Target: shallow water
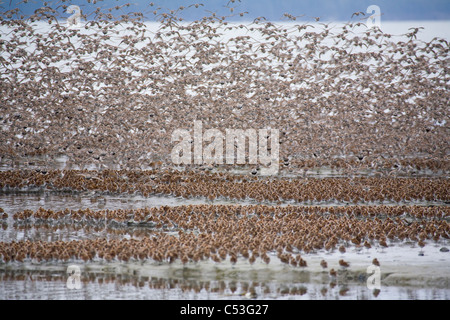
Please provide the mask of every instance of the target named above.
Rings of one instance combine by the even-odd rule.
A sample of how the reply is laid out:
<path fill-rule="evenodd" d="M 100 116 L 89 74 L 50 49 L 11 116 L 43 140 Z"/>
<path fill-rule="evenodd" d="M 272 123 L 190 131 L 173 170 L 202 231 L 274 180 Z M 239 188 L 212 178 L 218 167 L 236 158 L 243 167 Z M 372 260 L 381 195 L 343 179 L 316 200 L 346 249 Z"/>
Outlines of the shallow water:
<path fill-rule="evenodd" d="M 56 156 L 45 156 L 24 157 L 12 159 L 9 157 L 0 157 L 0 171 L 15 170 L 36 170 L 45 168 L 49 170 L 79 170 L 83 169 L 92 170 L 101 170 L 106 168 L 116 170 L 124 169 L 117 165 L 93 164 L 95 163 L 85 165 L 82 167 L 75 165 L 68 164 L 68 157 L 64 155 Z M 306 177 L 317 178 L 348 177 L 347 173 L 340 170 L 328 167 L 322 167 L 320 168 L 313 168 L 303 169 L 299 171 L 286 168 L 281 168 L 278 177 L 289 178 Z M 447 176 L 448 172 L 438 171 L 433 171 L 429 169 L 414 170 L 414 177 L 438 177 Z M 389 170 L 377 170 L 362 169 L 354 171 L 353 177 L 370 177 L 383 174 L 387 174 Z M 251 175 L 251 171 L 255 168 L 252 166 L 242 166 L 236 165 L 233 169 L 226 172 L 237 175 Z M 396 175 L 409 177 L 413 173 L 403 173 L 400 172 Z M 220 167 L 212 169 L 212 172 L 224 172 Z M 147 166 L 142 166 L 140 170 L 150 170 L 154 168 Z M 183 166 L 178 169 L 183 170 Z"/>
<path fill-rule="evenodd" d="M 258 260 L 254 265 L 240 261 L 235 265 L 224 261 L 219 266 L 210 261 L 182 265 L 179 261 L 172 264 L 156 263 L 152 261 L 123 263 L 118 261 L 107 263 L 95 260 L 86 264 L 82 261 L 35 263 L 31 262 L 0 264 L 0 299 L 249 299 L 246 295 L 250 287 L 258 299 L 445 299 L 450 299 L 450 253 L 439 250 L 450 245 L 448 240 L 441 241 L 424 247 L 424 255 L 419 256 L 419 247 L 407 243 L 395 244 L 385 249 L 375 247 L 368 250 L 349 250 L 344 254 L 321 251 L 303 255 L 308 264 L 307 268 L 296 268 L 282 264 L 273 253 L 269 266 Z M 12 214 L 25 209 L 36 210 L 40 207 L 56 210 L 69 209 L 129 209 L 169 205 L 238 203 L 224 200 L 208 201 L 202 198 L 184 199 L 167 196 L 112 195 L 89 192 L 77 193 L 65 193 L 39 190 L 35 192 L 0 192 L 0 205 L 10 216 L 1 222 L 0 241 L 26 240 L 63 241 L 100 238 L 117 239 L 152 235 L 152 229 L 133 226 L 114 227 L 100 223 L 90 225 L 85 223 L 55 224 L 45 222 L 30 224 L 13 221 Z M 377 293 L 367 288 L 366 281 L 368 275 L 366 270 L 375 256 L 382 262 L 381 275 L 381 290 Z M 80 265 L 82 288 L 69 290 L 66 284 L 68 276 L 65 271 L 70 264 Z M 337 261 L 342 258 L 351 263 L 351 268 L 348 272 L 340 269 Z M 328 272 L 333 267 L 341 273 L 336 279 L 329 277 Z M 329 266 L 325 273 L 320 266 L 320 259 L 325 259 Z M 240 202 L 240 204 L 254 204 L 254 201 Z"/>
<path fill-rule="evenodd" d="M 339 285 L 333 286 L 329 284 L 292 283 L 281 285 L 277 283 L 260 283 L 256 284 L 243 282 L 231 282 L 186 280 L 135 278 L 127 281 L 112 279 L 97 278 L 91 281 L 83 283 L 81 289 L 67 289 L 64 277 L 55 274 L 48 276 L 36 275 L 25 280 L 8 280 L 0 282 L 0 299 L 4 300 L 19 299 L 72 299 L 76 300 L 127 299 L 135 300 L 140 299 L 201 300 L 216 299 L 249 299 L 244 288 L 252 285 L 256 294 L 255 298 L 259 300 L 269 299 L 298 300 L 322 299 L 329 300 L 364 300 L 387 299 L 410 300 L 424 299 L 429 300 L 448 300 L 450 296 L 450 290 L 415 287 L 385 287 L 377 294 L 363 286 L 351 285 Z M 158 287 L 153 287 L 155 282 Z"/>
<path fill-rule="evenodd" d="M 390 282 L 391 272 L 382 272 L 381 288 L 378 292 L 367 288 L 366 281 L 368 275 L 363 271 L 346 271 L 338 269 L 338 276 L 334 278 L 312 266 L 311 271 L 301 270 L 280 264 L 275 261 L 269 265 L 257 261 L 253 266 L 240 262 L 233 266 L 225 264 L 215 265 L 205 262 L 183 266 L 179 262 L 171 265 L 150 262 L 106 263 L 92 263 L 85 265 L 75 262 L 81 268 L 81 287 L 77 289 L 68 289 L 67 280 L 69 276 L 66 272 L 68 266 L 75 263 L 47 263 L 38 265 L 24 264 L 17 266 L 0 267 L 0 299 L 197 299 L 201 300 L 208 299 L 326 299 L 331 300 L 354 299 L 436 299 L 449 300 L 450 290 L 448 279 L 440 283 L 436 282 L 432 285 L 413 281 L 408 284 L 409 279 L 398 277 Z M 383 254 L 378 252 L 377 256 L 383 258 Z M 356 262 L 355 270 L 359 270 Z M 315 259 L 310 258 L 310 264 Z M 444 263 L 449 263 L 448 257 Z M 319 254 L 320 258 L 325 254 Z"/>

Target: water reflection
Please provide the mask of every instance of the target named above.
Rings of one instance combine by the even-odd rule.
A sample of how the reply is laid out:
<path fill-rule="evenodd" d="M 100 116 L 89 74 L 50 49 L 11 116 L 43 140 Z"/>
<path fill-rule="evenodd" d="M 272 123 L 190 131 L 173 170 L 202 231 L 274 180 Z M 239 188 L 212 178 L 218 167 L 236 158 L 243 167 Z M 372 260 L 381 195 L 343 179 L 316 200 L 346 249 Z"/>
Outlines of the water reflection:
<path fill-rule="evenodd" d="M 300 282 L 289 282 L 230 280 L 225 280 L 182 278 L 171 278 L 133 275 L 125 274 L 83 273 L 81 280 L 81 289 L 68 289 L 66 283 L 68 275 L 60 271 L 9 271 L 0 271 L 0 299 L 195 299 L 291 299 L 328 299 L 332 300 L 341 299 L 399 299 L 441 299 L 446 300 L 450 298 L 450 290 L 440 289 L 408 287 L 384 287 L 380 290 L 369 290 L 364 285 L 352 283 L 341 283 L 331 282 L 324 284 Z"/>

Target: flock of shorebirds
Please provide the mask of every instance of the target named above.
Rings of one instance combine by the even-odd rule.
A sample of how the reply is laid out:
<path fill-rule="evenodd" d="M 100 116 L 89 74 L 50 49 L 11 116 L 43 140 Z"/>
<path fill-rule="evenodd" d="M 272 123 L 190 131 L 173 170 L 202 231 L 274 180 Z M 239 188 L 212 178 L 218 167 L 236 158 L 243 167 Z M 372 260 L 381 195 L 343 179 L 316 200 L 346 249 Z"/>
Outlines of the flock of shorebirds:
<path fill-rule="evenodd" d="M 374 246 L 381 248 L 389 247 L 389 243 L 411 243 L 423 248 L 427 242 L 437 243 L 450 240 L 450 227 L 447 220 L 450 215 L 449 207 L 401 207 L 379 206 L 321 207 L 248 205 L 187 205 L 174 207 L 167 206 L 130 210 L 107 210 L 93 211 L 89 209 L 56 211 L 40 208 L 36 211 L 26 210 L 13 214 L 14 222 L 31 226 L 45 220 L 50 226 L 62 223 L 102 224 L 106 226 L 147 228 L 152 232 L 145 236 L 131 239 L 111 239 L 101 238 L 66 241 L 35 241 L 25 240 L 0 243 L 0 256 L 3 262 L 16 261 L 20 262 L 29 261 L 37 263 L 44 261 L 123 261 L 138 260 L 172 263 L 177 260 L 183 263 L 211 260 L 218 264 L 227 259 L 233 264 L 239 259 L 247 260 L 251 265 L 258 259 L 267 264 L 271 261 L 270 255 L 275 256 L 283 263 L 296 267 L 307 267 L 307 262 L 301 255 L 324 250 L 328 252 L 338 251 L 343 254 L 350 248 L 357 250 L 369 250 Z M 351 265 L 341 258 L 339 265 L 345 269 Z M 321 267 L 327 269 L 327 261 L 321 261 Z"/>
<path fill-rule="evenodd" d="M 272 205 L 223 205 L 215 204 L 155 207 L 132 210 L 53 210 L 41 208 L 37 211 L 25 210 L 11 214 L 16 228 L 46 227 L 55 230 L 67 228 L 103 230 L 115 234 L 131 233 L 140 239 L 90 239 L 75 241 L 32 242 L 28 241 L 2 242 L 0 252 L 4 262 L 15 261 L 67 260 L 78 259 L 89 261 L 97 259 L 126 261 L 136 259 L 171 263 L 178 259 L 183 263 L 211 260 L 219 264 L 224 259 L 236 264 L 237 258 L 246 259 L 252 264 L 259 258 L 266 263 L 270 262 L 269 252 L 275 254 L 281 262 L 294 266 L 305 267 L 308 263 L 300 255 L 320 250 L 345 252 L 347 247 L 369 250 L 372 246 L 387 247 L 389 242 L 397 243 L 411 242 L 423 247 L 427 241 L 446 241 L 450 238 L 449 206 L 415 206 L 408 204 L 412 201 L 449 201 L 448 178 L 327 178 L 321 179 L 299 178 L 266 178 L 219 173 L 169 170 L 138 171 L 132 170 L 23 170 L 0 172 L 0 187 L 4 190 L 17 190 L 29 188 L 57 191 L 93 192 L 100 196 L 105 193 L 154 195 L 159 194 L 180 196 L 186 198 L 202 196 L 211 200 L 223 198 L 276 203 Z M 328 206 L 303 206 L 308 201 L 313 204 L 329 201 L 339 201 L 354 205 Z M 387 199 L 399 204 L 403 201 L 406 205 L 381 205 Z M 10 216 L 1 209 L 1 221 L 6 222 Z M 338 264 L 344 268 L 350 265 L 342 259 Z M 279 205 L 288 200 L 292 200 L 292 205 L 283 206 Z M 142 233 L 134 232 L 135 228 L 145 229 Z"/>
<path fill-rule="evenodd" d="M 401 244 L 424 247 L 429 243 L 447 244 L 450 236 L 449 211 L 448 151 L 449 45 L 445 40 L 436 38 L 428 42 L 420 41 L 419 27 L 400 37 L 384 33 L 377 28 L 365 29 L 361 22 L 340 25 L 299 23 L 291 16 L 291 22 L 281 25 L 259 18 L 247 23 L 231 23 L 215 14 L 190 23 L 182 21 L 177 16 L 184 8 L 173 11 L 156 8 L 153 13 L 158 18 L 158 28 L 145 23 L 143 14 L 133 13 L 113 16 L 113 10 L 123 13 L 124 6 L 116 6 L 104 13 L 98 8 L 90 21 L 83 20 L 79 28 L 68 28 L 50 8 L 43 8 L 25 20 L 18 9 L 0 13 L 0 71 L 2 75 L 0 106 L 0 153 L 2 162 L 27 159 L 29 166 L 40 157 L 49 163 L 37 169 L 0 171 L 0 190 L 43 190 L 143 195 L 167 195 L 186 198 L 205 197 L 208 205 L 165 206 L 130 210 L 55 210 L 43 209 L 6 212 L 0 207 L 0 224 L 4 231 L 12 224 L 17 229 L 48 228 L 54 231 L 65 228 L 103 236 L 67 241 L 18 240 L 0 242 L 0 264 L 55 262 L 106 262 L 151 261 L 159 263 L 199 263 L 203 261 L 235 264 L 239 261 L 268 264 L 274 258 L 294 268 L 308 268 L 308 252 L 339 252 L 338 271 L 328 266 L 329 261 L 322 260 L 319 265 L 333 277 L 353 264 L 345 258 L 345 251 L 367 252 Z M 171 164 L 171 134 L 176 129 L 191 129 L 194 120 L 202 120 L 205 129 L 250 128 L 254 129 L 275 128 L 280 130 L 280 168 L 293 175 L 261 177 L 256 169 L 244 175 L 233 172 L 234 165 L 190 165 L 180 168 Z M 307 169 L 324 166 L 343 171 L 349 177 L 314 179 L 305 176 Z M 252 205 L 219 205 L 212 202 L 221 199 L 255 201 Z M 367 169 L 390 174 L 367 177 L 353 176 L 354 171 Z M 68 160 L 63 171 L 52 168 L 51 162 L 63 154 Z M 411 205 L 415 202 L 437 201 L 444 205 L 428 206 Z M 433 177 L 413 176 L 422 172 L 441 174 Z M 338 206 L 319 206 L 334 201 Z M 92 165 L 99 170 L 85 170 Z"/>
<path fill-rule="evenodd" d="M 165 170 L 108 170 L 103 171 L 87 170 L 26 170 L 4 171 L 0 172 L 0 189 L 11 189 L 42 188 L 55 191 L 73 190 L 78 192 L 85 191 L 137 194 L 145 196 L 154 195 L 169 195 L 186 198 L 195 197 L 204 197 L 210 200 L 220 199 L 253 200 L 280 203 L 284 201 L 293 201 L 298 203 L 311 202 L 335 201 L 351 203 L 393 201 L 397 203 L 413 201 L 437 201 L 446 202 L 450 201 L 449 188 L 449 180 L 444 177 L 424 178 L 365 177 L 345 178 L 333 178 L 317 179 L 296 177 L 292 178 L 282 178 L 247 176 L 218 172 L 214 173 L 208 172 Z"/>
<path fill-rule="evenodd" d="M 193 22 L 180 21 L 183 10 L 195 10 L 195 6 L 174 10 L 152 7 L 150 13 L 158 20 L 156 26 L 146 23 L 144 14 L 127 12 L 130 6 L 114 6 L 109 9 L 99 8 L 91 13 L 84 13 L 79 28 L 68 28 L 65 18 L 49 5 L 24 18 L 18 8 L 1 13 L 0 70 L 2 74 L 0 127 L 1 131 L 0 150 L 4 161 L 38 155 L 46 155 L 50 158 L 63 154 L 69 158 L 68 166 L 126 169 L 147 168 L 152 161 L 161 160 L 165 166 L 170 166 L 171 134 L 175 129 L 191 129 L 194 120 L 203 120 L 205 129 L 248 128 L 276 128 L 280 130 L 280 150 L 283 169 L 296 171 L 306 167 L 328 165 L 350 170 L 354 168 L 386 169 L 390 172 L 414 173 L 421 169 L 448 170 L 448 81 L 449 46 L 445 39 L 435 38 L 428 42 L 420 40 L 420 28 L 414 28 L 402 35 L 387 34 L 376 28 L 367 29 L 362 22 L 351 22 L 342 25 L 301 22 L 293 17 L 286 25 L 270 22 L 261 17 L 251 22 L 228 22 L 227 18 L 215 14 Z"/>

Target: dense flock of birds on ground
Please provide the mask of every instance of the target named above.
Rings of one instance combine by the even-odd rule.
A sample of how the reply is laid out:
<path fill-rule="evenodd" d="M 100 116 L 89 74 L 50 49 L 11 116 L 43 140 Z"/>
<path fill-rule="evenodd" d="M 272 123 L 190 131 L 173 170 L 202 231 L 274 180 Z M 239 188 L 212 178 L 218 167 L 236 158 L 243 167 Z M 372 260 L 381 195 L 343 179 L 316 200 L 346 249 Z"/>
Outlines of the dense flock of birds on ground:
<path fill-rule="evenodd" d="M 376 28 L 368 28 L 360 20 L 343 24 L 302 22 L 285 13 L 283 23 L 271 22 L 262 17 L 249 21 L 230 6 L 231 15 L 242 16 L 242 23 L 214 13 L 192 23 L 181 19 L 184 10 L 200 10 L 201 4 L 169 10 L 149 4 L 149 10 L 157 22 L 147 23 L 144 13 L 130 12 L 131 4 L 83 13 L 78 25 L 70 26 L 65 22 L 66 0 L 59 8 L 43 7 L 27 18 L 17 8 L 0 13 L 0 92 L 0 154 L 3 162 L 23 160 L 30 165 L 40 156 L 49 164 L 36 169 L 0 171 L 0 189 L 4 192 L 33 189 L 52 191 L 171 196 L 189 198 L 252 200 L 258 204 L 165 206 L 131 210 L 56 210 L 44 209 L 7 212 L 0 208 L 0 228 L 70 230 L 101 233 L 101 237 L 64 241 L 21 240 L 0 242 L 0 265 L 49 262 L 111 262 L 148 261 L 162 263 L 196 264 L 202 261 L 236 264 L 237 260 L 267 264 L 274 258 L 293 268 L 308 268 L 308 252 L 341 252 L 337 271 L 323 259 L 319 265 L 332 277 L 351 266 L 351 261 L 345 261 L 346 250 L 366 251 L 406 244 L 423 248 L 428 244 L 446 245 L 450 236 L 448 164 L 449 46 L 444 39 L 420 40 L 420 28 L 413 28 L 405 35 L 389 35 Z M 175 129 L 192 129 L 194 120 L 202 120 L 205 129 L 255 129 L 274 128 L 280 130 L 280 169 L 299 175 L 292 177 L 260 177 L 256 169 L 245 175 L 232 173 L 233 165 L 188 165 L 181 169 L 171 163 L 172 133 Z M 389 174 L 384 176 L 312 179 L 300 173 L 324 166 L 351 174 L 356 170 L 367 169 Z M 68 158 L 65 170 L 55 170 L 51 165 L 61 154 Z M 431 207 L 411 205 L 411 201 L 439 201 L 445 204 Z M 412 177 L 423 170 L 439 173 L 439 177 Z M 328 201 L 344 202 L 348 205 L 318 206 Z M 394 201 L 397 205 L 383 205 L 383 201 Z M 85 170 L 93 164 L 97 170 Z"/>
<path fill-rule="evenodd" d="M 373 245 L 387 247 L 387 240 L 396 243 L 413 242 L 424 248 L 427 241 L 448 241 L 450 229 L 448 221 L 450 213 L 446 205 L 430 206 L 415 206 L 410 204 L 413 200 L 430 201 L 435 200 L 448 201 L 448 179 L 428 178 L 389 178 L 263 179 L 255 177 L 244 177 L 222 173 L 150 172 L 105 170 L 101 171 L 52 170 L 43 172 L 29 171 L 8 171 L 0 172 L 2 190 L 19 190 L 23 188 L 46 188 L 56 192 L 63 191 L 106 193 L 159 194 L 185 197 L 214 195 L 213 200 L 220 196 L 239 200 L 255 198 L 258 202 L 275 201 L 277 205 L 225 205 L 215 204 L 155 207 L 132 210 L 63 210 L 57 211 L 41 208 L 34 212 L 28 209 L 12 214 L 14 226 L 19 229 L 41 227 L 56 229 L 93 227 L 95 232 L 104 229 L 118 229 L 122 231 L 136 227 L 148 228 L 140 239 L 92 239 L 73 241 L 32 242 L 28 240 L 16 242 L 2 242 L 1 254 L 4 262 L 12 261 L 60 259 L 65 261 L 73 258 L 88 261 L 98 258 L 117 259 L 127 261 L 132 258 L 170 263 L 178 259 L 184 263 L 210 259 L 218 263 L 228 258 L 234 264 L 238 257 L 248 259 L 251 264 L 259 257 L 266 263 L 271 262 L 268 253 L 275 253 L 282 262 L 295 266 L 307 266 L 300 254 L 320 250 L 345 252 L 345 246 L 370 249 Z M 307 201 L 318 203 L 326 200 L 343 201 L 354 205 L 328 206 L 305 206 L 301 203 Z M 390 200 L 395 201 L 396 205 L 370 204 Z M 1 220 L 5 223 L 10 216 L 1 209 Z M 286 200 L 294 200 L 292 205 L 281 206 Z M 67 248 L 74 245 L 74 249 L 67 253 Z M 397 205 L 404 201 L 408 205 Z M 181 185 L 186 189 L 176 189 Z"/>
<path fill-rule="evenodd" d="M 388 165 L 409 173 L 417 171 L 415 160 L 419 161 L 418 167 L 448 170 L 449 47 L 446 40 L 435 38 L 428 42 L 420 40 L 421 27 L 412 28 L 404 35 L 387 34 L 378 28 L 367 28 L 361 18 L 353 16 L 349 23 L 341 24 L 303 21 L 286 13 L 281 23 L 269 22 L 263 16 L 250 21 L 229 2 L 230 15 L 223 16 L 213 13 L 195 21 L 185 21 L 181 18 L 186 10 L 202 10 L 201 4 L 171 10 L 150 4 L 147 12 L 132 12 L 133 4 L 108 7 L 100 3 L 94 12 L 82 12 L 77 27 L 69 26 L 66 0 L 57 7 L 44 6 L 27 17 L 17 8 L 0 13 L 1 131 L 0 151 L 4 160 L 40 155 L 54 157 L 63 154 L 69 157 L 69 163 L 81 168 L 93 164 L 101 168 L 145 168 L 155 160 L 171 166 L 170 153 L 172 148 L 171 133 L 176 129 L 192 129 L 193 120 L 202 120 L 205 128 L 280 129 L 280 158 L 299 162 L 312 161 L 311 166 L 331 165 L 378 169 Z M 145 21 L 152 16 L 153 24 Z"/>
<path fill-rule="evenodd" d="M 217 263 L 228 260 L 233 264 L 239 259 L 247 260 L 251 265 L 259 258 L 268 265 L 270 261 L 269 253 L 274 253 L 281 262 L 294 266 L 307 267 L 307 261 L 300 255 L 323 250 L 329 252 L 338 251 L 345 254 L 348 247 L 354 247 L 358 250 L 369 250 L 374 246 L 382 248 L 388 247 L 390 243 L 411 243 L 423 248 L 428 243 L 438 243 L 450 239 L 450 228 L 448 222 L 450 212 L 448 207 L 423 208 L 419 206 L 394 208 L 387 206 L 321 207 L 243 205 L 186 205 L 177 207 L 163 206 L 158 208 L 105 210 L 93 211 L 89 209 L 56 211 L 40 208 L 36 211 L 26 210 L 13 214 L 14 221 L 32 227 L 43 221 L 50 227 L 54 225 L 58 230 L 58 221 L 63 224 L 78 223 L 89 225 L 96 224 L 104 229 L 112 225 L 125 227 L 136 226 L 149 228 L 151 233 L 138 239 L 111 239 L 101 238 L 66 241 L 16 241 L 0 243 L 0 255 L 5 263 L 13 260 L 21 262 L 27 260 L 36 262 L 58 260 L 67 261 L 71 259 L 88 261 L 102 259 L 108 261 L 117 260 L 127 262 L 134 259 L 171 263 L 179 259 L 183 264 L 205 260 L 211 260 Z M 343 260 L 338 263 L 344 267 L 349 267 L 348 263 Z"/>
<path fill-rule="evenodd" d="M 297 203 L 313 202 L 318 203 L 335 200 L 340 202 L 355 203 L 362 202 L 367 203 L 374 202 L 393 201 L 397 203 L 416 201 L 422 201 L 446 203 L 450 202 L 449 181 L 446 177 L 423 177 L 405 178 L 381 177 L 325 178 L 321 179 L 300 177 L 288 178 L 259 177 L 251 175 L 238 175 L 221 172 L 212 173 L 207 172 L 168 170 L 112 170 L 106 169 L 101 171 L 89 170 L 30 170 L 0 171 L 0 188 L 4 190 L 23 190 L 32 189 L 58 191 L 73 191 L 78 192 L 91 191 L 99 193 L 127 194 L 148 196 L 155 195 L 166 195 L 185 198 L 202 197 L 212 200 L 219 199 L 248 200 L 255 200 L 259 202 L 274 202 L 278 204 L 284 201 L 293 201 Z"/>

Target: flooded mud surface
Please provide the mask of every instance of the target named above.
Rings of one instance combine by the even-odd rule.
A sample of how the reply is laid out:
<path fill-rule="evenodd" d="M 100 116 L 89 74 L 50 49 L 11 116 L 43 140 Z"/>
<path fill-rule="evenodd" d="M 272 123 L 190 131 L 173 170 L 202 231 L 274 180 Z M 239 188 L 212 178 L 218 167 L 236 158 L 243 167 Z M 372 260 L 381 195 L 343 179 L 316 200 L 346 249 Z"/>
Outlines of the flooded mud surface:
<path fill-rule="evenodd" d="M 5 215 L 1 218 L 0 243 L 4 253 L 0 266 L 0 299 L 280 299 L 450 299 L 449 218 L 448 199 L 404 199 L 398 203 L 393 200 L 354 203 L 336 199 L 325 201 L 258 201 L 250 198 L 244 199 L 209 198 L 200 196 L 186 198 L 169 195 L 116 194 L 97 190 L 73 191 L 55 191 L 42 186 L 25 186 L 21 189 L 7 188 L 0 192 L 0 207 Z M 177 249 L 175 258 L 159 258 L 150 254 L 159 247 L 151 247 L 145 257 L 131 256 L 125 260 L 118 255 L 107 260 L 98 251 L 87 259 L 77 254 L 63 258 L 55 254 L 48 259 L 38 259 L 29 252 L 21 259 L 17 255 L 6 261 L 4 248 L 23 248 L 37 242 L 44 247 L 53 243 L 63 247 L 74 241 L 88 247 L 99 238 L 119 246 L 123 241 L 148 241 L 167 237 L 173 242 L 166 242 Z M 274 229 L 276 234 L 271 240 L 279 245 L 265 246 L 251 242 L 242 252 L 225 245 L 227 252 L 219 259 L 220 246 L 198 259 L 190 255 L 184 261 L 181 252 L 193 250 L 200 246 L 202 234 L 206 234 L 211 245 L 221 238 L 237 241 L 253 229 L 244 223 L 248 219 L 255 219 L 255 225 L 266 220 L 269 235 Z M 342 235 L 331 249 L 325 243 L 312 248 L 306 243 L 295 242 L 306 231 L 296 224 L 309 223 L 305 228 L 315 227 L 318 220 L 322 229 L 306 234 L 302 240 L 313 239 L 338 224 L 361 228 L 360 243 L 353 243 L 355 236 Z M 379 261 L 381 290 L 368 288 L 368 279 L 373 273 L 367 268 L 373 265 L 374 258 Z M 67 281 L 71 275 L 66 272 L 72 264 L 80 268 L 80 289 L 69 289 Z M 242 223 L 242 228 L 230 238 L 224 229 L 214 229 L 214 224 L 227 223 L 231 230 Z M 385 233 L 379 237 L 370 234 L 371 226 Z M 385 236 L 393 227 L 396 235 Z M 158 218 L 166 219 L 165 224 L 158 225 Z M 407 236 L 401 236 L 402 230 L 409 232 Z M 381 245 L 383 239 L 387 241 L 386 246 Z M 391 228 L 385 224 L 392 220 Z M 191 240 L 181 241 L 186 236 Z M 215 220 L 208 220 L 213 214 Z M 439 237 L 436 230 L 442 230 Z M 426 236 L 420 232 L 429 232 Z"/>

